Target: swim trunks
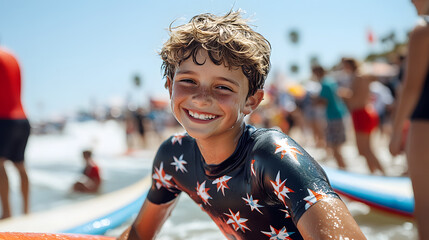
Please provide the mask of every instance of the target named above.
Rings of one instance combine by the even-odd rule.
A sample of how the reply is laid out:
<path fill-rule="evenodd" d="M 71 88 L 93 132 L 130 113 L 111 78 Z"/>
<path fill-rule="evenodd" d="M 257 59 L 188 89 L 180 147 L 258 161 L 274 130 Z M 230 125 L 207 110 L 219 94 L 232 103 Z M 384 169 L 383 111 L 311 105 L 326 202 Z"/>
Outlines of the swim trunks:
<path fill-rule="evenodd" d="M 31 128 L 29 123 L 27 119 L 0 119 L 0 157 L 5 157 L 13 162 L 18 163 L 24 161 L 24 156 L 25 150 L 30 133 Z"/>
<path fill-rule="evenodd" d="M 376 112 L 371 106 L 367 106 L 367 107 L 360 109 L 353 110 L 351 113 L 353 124 L 356 132 L 361 133 L 367 133 L 367 134 L 371 133 L 373 129 L 375 129 L 378 125 L 379 120 L 378 116 Z"/>
<path fill-rule="evenodd" d="M 343 119 L 337 119 L 335 120 L 327 120 L 326 137 L 326 141 L 328 145 L 333 146 L 339 145 L 345 143 L 346 140 L 345 127 Z"/>
<path fill-rule="evenodd" d="M 299 219 L 314 203 L 326 198 L 339 198 L 330 185 L 324 171 L 310 155 L 290 137 L 279 131 L 272 129 L 257 129 L 249 124 L 240 138 L 234 153 L 223 162 L 217 165 L 211 165 L 206 163 L 200 152 L 195 139 L 186 134 L 177 134 L 171 137 L 160 146 L 153 164 L 152 186 L 147 196 L 148 200 L 155 204 L 164 204 L 174 199 L 182 192 L 187 193 L 214 221 L 228 239 L 303 239 L 296 226 Z"/>

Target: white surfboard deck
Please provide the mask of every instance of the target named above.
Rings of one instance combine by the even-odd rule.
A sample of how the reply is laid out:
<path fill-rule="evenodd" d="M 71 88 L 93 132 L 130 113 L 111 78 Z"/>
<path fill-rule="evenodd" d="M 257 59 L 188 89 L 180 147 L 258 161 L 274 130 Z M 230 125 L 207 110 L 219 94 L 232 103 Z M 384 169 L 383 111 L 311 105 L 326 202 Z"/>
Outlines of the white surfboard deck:
<path fill-rule="evenodd" d="M 148 176 L 134 184 L 114 192 L 109 193 L 84 201 L 59 207 L 49 210 L 11 218 L 3 220 L 0 220 L 0 232 L 34 232 L 55 233 L 81 225 L 103 216 L 123 207 L 139 198 L 144 192 L 148 191 L 151 183 L 151 178 Z"/>

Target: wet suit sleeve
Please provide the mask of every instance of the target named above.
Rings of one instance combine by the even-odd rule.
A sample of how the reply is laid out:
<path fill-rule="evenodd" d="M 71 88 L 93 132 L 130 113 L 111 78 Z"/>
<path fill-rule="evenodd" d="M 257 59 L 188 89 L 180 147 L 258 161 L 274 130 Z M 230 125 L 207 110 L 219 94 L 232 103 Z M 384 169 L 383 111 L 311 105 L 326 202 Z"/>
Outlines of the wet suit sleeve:
<path fill-rule="evenodd" d="M 280 132 L 273 130 L 259 136 L 259 138 L 254 148 L 254 158 L 255 160 L 254 167 L 260 177 L 261 184 L 267 194 L 273 201 L 286 206 L 293 220 L 296 224 L 305 211 L 309 209 L 314 204 L 322 199 L 331 197 L 340 198 L 333 190 L 324 171 L 318 163 L 299 145 L 290 137 Z"/>
<path fill-rule="evenodd" d="M 172 167 L 169 163 L 172 156 L 173 149 L 171 145 L 171 139 L 167 139 L 159 148 L 154 160 L 152 170 L 152 185 L 147 196 L 148 200 L 155 204 L 161 204 L 169 202 L 177 197 L 181 191 L 177 187 L 174 182 L 173 175 Z"/>

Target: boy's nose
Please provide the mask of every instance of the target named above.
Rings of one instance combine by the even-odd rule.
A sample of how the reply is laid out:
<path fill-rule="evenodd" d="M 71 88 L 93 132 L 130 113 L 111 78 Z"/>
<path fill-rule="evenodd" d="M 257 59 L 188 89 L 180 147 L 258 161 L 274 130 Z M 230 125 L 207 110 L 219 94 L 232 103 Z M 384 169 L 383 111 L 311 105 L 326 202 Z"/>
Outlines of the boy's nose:
<path fill-rule="evenodd" d="M 212 99 L 211 92 L 209 89 L 205 88 L 198 88 L 195 93 L 194 93 L 192 97 L 192 101 L 196 104 L 206 104 L 211 103 Z"/>

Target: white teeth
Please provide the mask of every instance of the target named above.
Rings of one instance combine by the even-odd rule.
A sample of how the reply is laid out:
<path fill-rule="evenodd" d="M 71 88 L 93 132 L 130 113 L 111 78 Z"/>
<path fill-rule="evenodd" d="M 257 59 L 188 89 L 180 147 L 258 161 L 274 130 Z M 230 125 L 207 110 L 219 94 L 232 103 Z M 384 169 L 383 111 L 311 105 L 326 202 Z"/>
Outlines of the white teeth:
<path fill-rule="evenodd" d="M 215 118 L 215 116 L 214 115 L 206 114 L 201 114 L 195 113 L 191 111 L 189 111 L 189 114 L 194 118 L 202 120 L 210 120 Z"/>

